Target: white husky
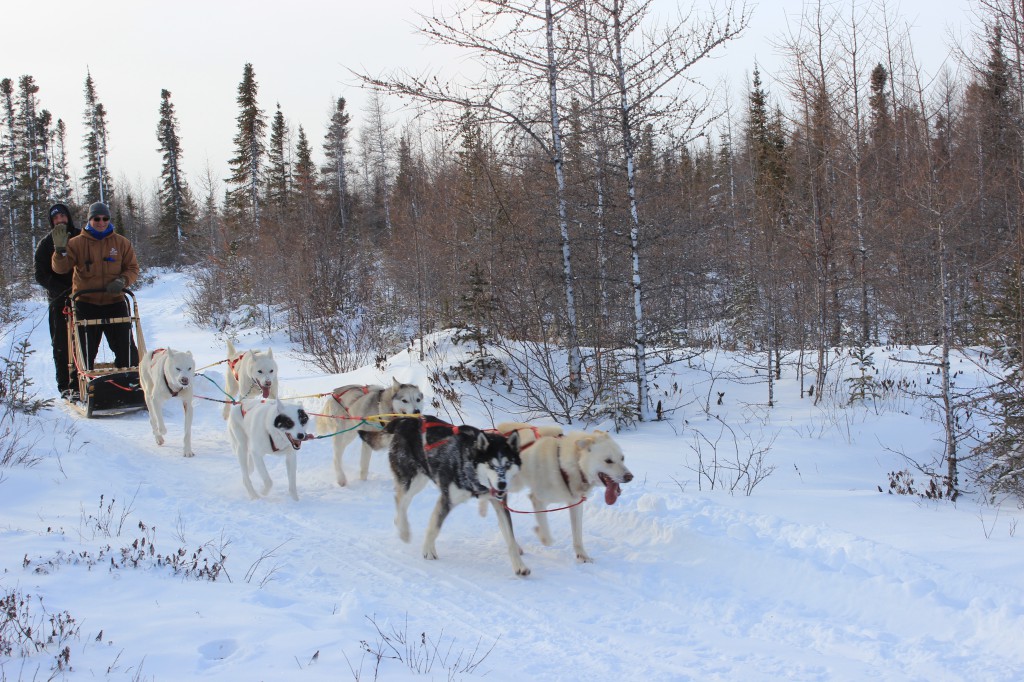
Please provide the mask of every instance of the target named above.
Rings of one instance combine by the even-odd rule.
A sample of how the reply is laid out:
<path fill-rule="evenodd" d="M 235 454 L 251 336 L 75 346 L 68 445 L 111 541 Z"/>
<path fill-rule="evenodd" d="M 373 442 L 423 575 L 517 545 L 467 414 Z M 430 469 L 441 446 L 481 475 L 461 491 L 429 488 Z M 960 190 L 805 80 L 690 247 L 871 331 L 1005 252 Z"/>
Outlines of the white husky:
<path fill-rule="evenodd" d="M 278 368 L 271 348 L 265 352 L 256 350 L 237 352 L 229 338 L 227 343 L 228 361 L 228 370 L 226 374 L 226 393 L 234 400 L 240 400 L 261 394 L 264 399 L 278 397 Z M 227 420 L 232 404 L 225 403 L 222 414 Z"/>
<path fill-rule="evenodd" d="M 551 504 L 573 505 L 569 509 L 574 551 L 579 562 L 593 562 L 584 548 L 582 534 L 582 501 L 592 488 L 600 484 L 605 487 L 605 502 L 610 505 L 615 503 L 621 493 L 620 483 L 632 481 L 633 475 L 624 464 L 624 456 L 618 444 L 604 431 L 585 432 L 581 431 L 571 432 L 560 437 L 548 435 L 538 438 L 534 427 L 523 423 L 508 422 L 497 425 L 498 432 L 507 435 L 518 433 L 521 440 L 520 451 L 522 465 L 518 475 L 512 483 L 512 492 L 528 487 L 537 522 L 535 531 L 543 545 L 553 544 L 545 509 Z"/>
<path fill-rule="evenodd" d="M 393 378 L 392 385 L 386 388 L 378 385 L 349 385 L 336 388 L 326 400 L 317 421 L 318 431 L 321 435 L 333 434 L 334 466 L 338 485 L 345 486 L 347 482 L 342 460 L 345 449 L 358 435 L 362 440 L 360 467 L 360 480 L 366 480 L 372 451 L 387 449 L 393 437 L 382 429 L 390 419 L 387 415 L 415 415 L 420 413 L 423 401 L 423 394 L 416 385 L 400 383 Z M 371 420 L 366 418 L 385 415 Z"/>
<path fill-rule="evenodd" d="M 162 410 L 164 403 L 173 397 L 181 401 L 184 411 L 184 424 L 183 453 L 186 458 L 194 455 L 191 445 L 191 427 L 193 415 L 193 388 L 195 365 L 192 353 L 187 351 L 177 351 L 170 348 L 159 348 L 145 353 L 139 365 L 139 378 L 142 387 L 154 437 L 159 445 L 163 445 L 167 431 Z"/>
<path fill-rule="evenodd" d="M 247 399 L 231 406 L 228 427 L 233 449 L 238 459 L 241 470 L 243 484 L 250 496 L 254 499 L 269 492 L 273 484 L 263 459 L 266 454 L 285 455 L 289 494 L 294 500 L 298 500 L 296 485 L 296 452 L 300 449 L 302 442 L 314 438 L 307 428 L 309 417 L 299 405 L 278 400 Z M 252 484 L 249 473 L 255 468 L 263 482 L 262 492 L 258 494 Z"/>

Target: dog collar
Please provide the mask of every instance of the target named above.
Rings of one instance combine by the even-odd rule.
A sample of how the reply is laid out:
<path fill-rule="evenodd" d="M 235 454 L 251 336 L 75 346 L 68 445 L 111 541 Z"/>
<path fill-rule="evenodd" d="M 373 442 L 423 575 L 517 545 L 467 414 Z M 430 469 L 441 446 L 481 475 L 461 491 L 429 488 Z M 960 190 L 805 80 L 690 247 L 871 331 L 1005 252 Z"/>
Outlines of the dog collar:
<path fill-rule="evenodd" d="M 176 391 L 172 389 L 165 373 L 164 376 L 165 385 L 172 397 L 177 397 L 178 395 L 185 387 L 183 386 Z"/>

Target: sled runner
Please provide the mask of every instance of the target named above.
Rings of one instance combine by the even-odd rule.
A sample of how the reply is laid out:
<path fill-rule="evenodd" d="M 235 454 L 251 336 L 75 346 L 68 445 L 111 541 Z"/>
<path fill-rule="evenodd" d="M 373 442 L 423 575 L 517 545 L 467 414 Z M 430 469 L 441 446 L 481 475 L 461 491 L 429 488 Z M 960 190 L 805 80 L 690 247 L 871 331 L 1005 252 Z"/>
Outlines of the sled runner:
<path fill-rule="evenodd" d="M 126 323 L 130 325 L 130 336 L 137 346 L 139 359 L 146 351 L 135 295 L 128 289 L 123 290 L 129 314 L 124 317 L 96 319 L 81 319 L 78 307 L 78 297 L 83 294 L 100 292 L 104 289 L 88 289 L 77 292 L 69 298 L 67 317 L 68 346 L 71 354 L 68 370 L 74 380 L 73 368 L 77 370 L 77 384 L 72 381 L 78 394 L 66 397 L 68 404 L 88 418 L 101 415 L 114 415 L 146 407 L 144 393 L 140 383 L 138 365 L 127 367 L 118 367 L 112 362 L 105 363 L 97 362 L 92 368 L 88 368 L 87 350 L 83 333 L 90 326 L 112 323 Z"/>

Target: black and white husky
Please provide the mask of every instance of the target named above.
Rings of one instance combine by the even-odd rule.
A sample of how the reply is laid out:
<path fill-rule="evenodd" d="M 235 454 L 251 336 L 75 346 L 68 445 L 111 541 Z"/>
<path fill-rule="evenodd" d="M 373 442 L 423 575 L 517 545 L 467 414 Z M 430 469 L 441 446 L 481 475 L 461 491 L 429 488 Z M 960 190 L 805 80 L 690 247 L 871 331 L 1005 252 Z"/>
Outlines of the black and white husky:
<path fill-rule="evenodd" d="M 523 561 L 513 534 L 510 515 L 502 503 L 521 465 L 518 449 L 518 434 L 507 438 L 497 433 L 486 433 L 475 427 L 464 425 L 452 426 L 428 417 L 421 418 L 403 418 L 393 419 L 385 429 L 394 436 L 389 447 L 389 461 L 395 482 L 396 524 L 400 539 L 407 543 L 410 538 L 408 508 L 414 496 L 431 480 L 438 486 L 440 494 L 427 527 L 422 551 L 425 559 L 438 559 L 435 542 L 445 519 L 453 507 L 474 497 L 488 499 L 494 507 L 515 573 L 521 576 L 529 575 L 530 570 Z"/>
<path fill-rule="evenodd" d="M 303 442 L 315 438 L 307 427 L 309 418 L 306 412 L 297 404 L 274 399 L 267 401 L 256 398 L 239 401 L 230 407 L 228 429 L 232 447 L 239 461 L 243 485 L 252 499 L 257 499 L 271 490 L 272 482 L 264 460 L 266 454 L 284 455 L 285 459 L 289 494 L 293 500 L 298 500 L 296 485 L 296 455 Z M 262 492 L 258 494 L 251 482 L 250 474 L 255 468 L 263 482 Z"/>

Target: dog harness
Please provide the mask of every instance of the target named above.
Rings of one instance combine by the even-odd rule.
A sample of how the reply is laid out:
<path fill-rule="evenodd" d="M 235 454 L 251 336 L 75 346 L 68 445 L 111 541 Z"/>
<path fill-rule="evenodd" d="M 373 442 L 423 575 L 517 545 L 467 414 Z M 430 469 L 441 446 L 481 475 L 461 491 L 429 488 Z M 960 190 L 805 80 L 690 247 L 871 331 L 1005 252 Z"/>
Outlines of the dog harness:
<path fill-rule="evenodd" d="M 167 378 L 166 373 L 163 373 L 163 378 L 167 389 L 172 397 L 177 397 L 182 390 L 184 390 L 185 386 L 183 386 L 176 391 L 172 389 Z M 152 356 L 155 358 L 157 354 L 165 351 L 165 348 L 158 348 L 153 351 Z"/>
<path fill-rule="evenodd" d="M 370 392 L 369 387 L 365 385 L 361 386 L 353 386 L 348 388 L 340 393 L 331 393 L 334 400 L 345 409 L 346 412 L 350 412 L 348 408 L 342 401 L 343 396 L 354 390 L 360 390 L 365 395 Z"/>
<path fill-rule="evenodd" d="M 427 429 L 433 427 L 447 427 L 451 429 L 451 433 L 447 436 L 431 444 L 424 443 L 424 450 L 429 451 L 441 446 L 445 441 L 459 433 L 458 427 L 447 423 L 438 421 L 432 422 L 423 421 L 421 424 L 421 434 L 425 440 Z"/>

